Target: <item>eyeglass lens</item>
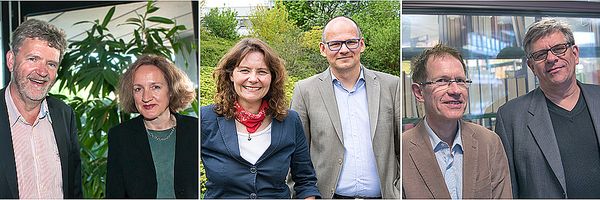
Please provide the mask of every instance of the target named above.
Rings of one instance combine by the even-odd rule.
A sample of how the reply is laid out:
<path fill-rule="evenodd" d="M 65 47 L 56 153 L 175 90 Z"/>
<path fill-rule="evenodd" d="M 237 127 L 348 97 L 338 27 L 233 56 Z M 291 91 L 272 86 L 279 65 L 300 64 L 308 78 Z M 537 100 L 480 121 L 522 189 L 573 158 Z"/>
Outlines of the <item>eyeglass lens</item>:
<path fill-rule="evenodd" d="M 544 60 L 547 58 L 548 52 L 549 51 L 553 53 L 554 55 L 559 56 L 563 55 L 567 50 L 570 45 L 569 43 L 564 43 L 566 44 L 559 44 L 554 46 L 549 49 L 545 49 L 537 51 L 531 54 L 531 56 L 530 56 L 533 60 L 538 61 Z"/>
<path fill-rule="evenodd" d="M 326 43 L 330 50 L 333 51 L 337 51 L 341 49 L 343 44 L 345 44 L 347 48 L 352 49 L 358 48 L 359 46 L 359 40 L 361 39 L 348 39 L 350 40 L 342 41 L 331 41 Z"/>

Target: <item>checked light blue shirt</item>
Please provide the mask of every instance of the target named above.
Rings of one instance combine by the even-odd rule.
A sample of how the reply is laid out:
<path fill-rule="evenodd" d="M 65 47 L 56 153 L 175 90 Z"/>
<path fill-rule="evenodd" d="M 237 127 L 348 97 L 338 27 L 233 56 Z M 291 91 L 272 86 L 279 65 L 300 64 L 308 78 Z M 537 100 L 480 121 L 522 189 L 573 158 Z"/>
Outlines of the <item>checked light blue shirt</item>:
<path fill-rule="evenodd" d="M 344 88 L 340 81 L 332 74 L 332 81 L 337 104 L 342 127 L 342 133 L 344 149 L 344 159 L 341 170 L 335 193 L 339 195 L 358 197 L 381 197 L 380 179 L 378 175 L 374 151 L 373 151 L 368 110 L 366 84 L 364 76 L 364 68 L 361 66 L 360 76 L 352 89 L 348 89 Z"/>
<path fill-rule="evenodd" d="M 440 139 L 433 131 L 428 124 L 426 116 L 424 123 L 430 139 L 432 146 L 433 151 L 441 171 L 444 177 L 445 182 L 449 192 L 452 199 L 462 199 L 462 185 L 463 163 L 463 150 L 461 138 L 461 130 L 460 123 L 458 123 L 458 129 L 451 149 L 448 144 Z"/>

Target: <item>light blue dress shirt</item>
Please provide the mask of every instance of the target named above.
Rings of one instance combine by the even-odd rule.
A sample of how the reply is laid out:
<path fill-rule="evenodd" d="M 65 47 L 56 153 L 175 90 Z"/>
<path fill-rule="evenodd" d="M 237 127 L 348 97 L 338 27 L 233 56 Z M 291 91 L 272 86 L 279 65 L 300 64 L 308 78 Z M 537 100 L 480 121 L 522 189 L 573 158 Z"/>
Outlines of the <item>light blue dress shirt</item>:
<path fill-rule="evenodd" d="M 335 193 L 339 195 L 361 197 L 381 197 L 380 180 L 378 175 L 375 157 L 372 145 L 372 139 L 370 131 L 370 124 L 368 111 L 367 94 L 362 65 L 359 78 L 351 90 L 344 88 L 340 81 L 332 74 L 333 86 L 342 127 L 344 151 L 344 160 Z"/>
<path fill-rule="evenodd" d="M 424 123 L 430 139 L 432 146 L 433 151 L 441 171 L 444 177 L 445 182 L 449 192 L 452 199 L 462 199 L 462 185 L 463 163 L 463 150 L 461 138 L 461 130 L 460 123 L 458 123 L 458 129 L 454 139 L 452 148 L 450 148 L 448 144 L 440 139 L 433 131 L 428 124 L 426 116 Z"/>

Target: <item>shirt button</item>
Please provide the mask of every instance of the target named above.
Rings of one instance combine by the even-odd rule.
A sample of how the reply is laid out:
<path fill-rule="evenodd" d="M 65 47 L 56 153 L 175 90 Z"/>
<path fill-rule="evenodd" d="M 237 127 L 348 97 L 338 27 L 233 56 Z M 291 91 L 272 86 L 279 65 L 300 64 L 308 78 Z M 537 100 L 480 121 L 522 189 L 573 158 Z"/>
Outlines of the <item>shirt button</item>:
<path fill-rule="evenodd" d="M 258 196 L 254 193 L 251 193 L 249 197 L 252 199 L 256 199 L 257 197 Z"/>
<path fill-rule="evenodd" d="M 257 172 L 257 171 L 256 167 L 251 167 L 250 170 L 251 174 L 252 172 L 253 174 Z"/>
<path fill-rule="evenodd" d="M 342 159 L 338 159 L 339 166 L 340 165 L 344 164 L 343 163 L 343 160 Z"/>

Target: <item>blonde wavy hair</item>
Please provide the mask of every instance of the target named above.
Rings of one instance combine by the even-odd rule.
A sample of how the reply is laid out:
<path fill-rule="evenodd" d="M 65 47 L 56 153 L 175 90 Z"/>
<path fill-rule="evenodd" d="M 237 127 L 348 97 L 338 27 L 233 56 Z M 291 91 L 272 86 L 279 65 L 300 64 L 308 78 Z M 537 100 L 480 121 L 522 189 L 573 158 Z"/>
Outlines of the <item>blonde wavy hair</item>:
<path fill-rule="evenodd" d="M 170 111 L 175 113 L 180 111 L 189 106 L 191 102 L 195 99 L 196 93 L 192 83 L 185 73 L 169 60 L 161 56 L 148 54 L 138 57 L 134 63 L 129 66 L 125 73 L 121 76 L 117 92 L 119 103 L 124 112 L 133 113 L 138 113 L 133 95 L 133 81 L 135 72 L 141 65 L 152 65 L 158 67 L 162 72 L 167 82 L 169 89 L 169 107 Z"/>

